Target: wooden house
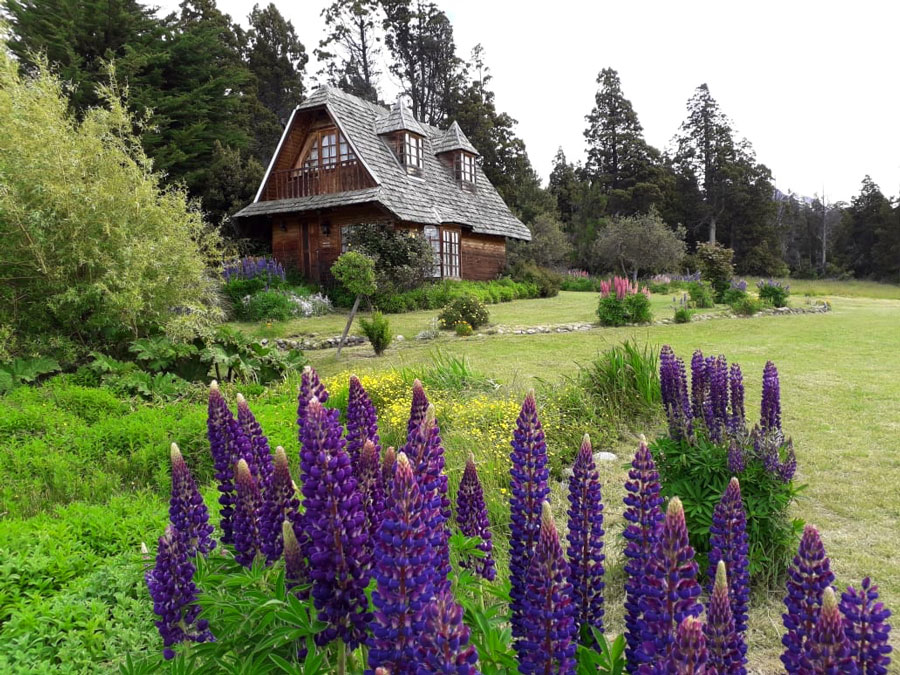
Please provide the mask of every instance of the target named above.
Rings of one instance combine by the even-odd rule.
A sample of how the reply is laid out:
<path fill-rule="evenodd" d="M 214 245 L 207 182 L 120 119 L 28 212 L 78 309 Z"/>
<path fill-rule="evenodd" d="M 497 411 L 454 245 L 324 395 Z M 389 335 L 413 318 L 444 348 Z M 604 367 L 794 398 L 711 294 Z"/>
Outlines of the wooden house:
<path fill-rule="evenodd" d="M 324 85 L 293 111 L 254 200 L 235 216 L 245 234 L 271 240 L 271 253 L 284 264 L 297 267 L 310 281 L 325 282 L 330 279 L 330 267 L 347 245 L 348 229 L 360 224 L 385 224 L 426 237 L 435 252 L 434 277 L 485 280 L 495 278 L 505 265 L 507 239 L 531 240 L 528 228 L 514 216 L 479 167 L 478 154 L 455 121 L 445 130 L 416 121 L 401 98 L 390 110 Z"/>

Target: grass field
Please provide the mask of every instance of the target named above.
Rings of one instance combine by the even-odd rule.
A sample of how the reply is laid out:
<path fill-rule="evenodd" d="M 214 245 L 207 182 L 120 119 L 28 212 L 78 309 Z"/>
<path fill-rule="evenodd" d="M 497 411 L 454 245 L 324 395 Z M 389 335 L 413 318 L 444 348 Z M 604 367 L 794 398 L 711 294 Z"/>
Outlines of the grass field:
<path fill-rule="evenodd" d="M 437 350 L 467 359 L 472 368 L 498 382 L 501 389 L 481 397 L 520 397 L 532 385 L 545 394 L 608 346 L 630 339 L 658 346 L 669 344 L 684 358 L 697 348 L 742 364 L 747 388 L 748 416 L 757 416 L 762 367 L 771 358 L 780 370 L 785 432 L 793 437 L 798 459 L 798 481 L 807 485 L 794 515 L 818 526 L 841 588 L 871 574 L 888 606 L 900 611 L 900 563 L 895 541 L 900 529 L 900 374 L 900 288 L 855 282 L 831 284 L 792 281 L 793 304 L 802 305 L 804 291 L 832 300 L 832 313 L 732 319 L 725 315 L 697 323 L 531 335 L 487 335 L 462 339 L 448 335 L 426 342 L 410 339 L 430 324 L 434 311 L 390 316 L 395 333 L 408 337 L 376 359 L 368 346 L 349 348 L 338 361 L 333 350 L 310 351 L 307 356 L 324 377 L 353 370 L 361 375 L 427 368 Z M 0 430 L 21 429 L 18 437 L 0 437 L 0 457 L 10 473 L 38 464 L 48 484 L 32 486 L 41 514 L 20 520 L 4 515 L 12 507 L 0 503 L 0 610 L 0 667 L 1 672 L 94 672 L 114 670 L 125 653 L 158 648 L 141 574 L 140 541 L 153 542 L 164 525 L 167 443 L 176 439 L 194 467 L 205 461 L 204 476 L 209 477 L 202 398 L 149 409 L 145 406 L 133 409 L 99 395 L 54 402 L 68 413 L 54 422 L 43 416 L 44 403 L 20 409 L 0 398 Z M 621 525 L 624 466 L 640 432 L 652 437 L 662 429 L 652 422 L 607 442 L 621 460 L 601 465 L 608 546 L 607 615 L 610 632 L 622 630 Z M 493 323 L 522 326 L 593 321 L 596 293 L 563 293 L 554 299 L 521 301 L 490 306 Z M 779 672 L 782 600 L 780 591 L 752 599 L 750 636 L 751 673 Z M 270 391 L 246 391 L 272 443 L 294 444 L 293 382 Z M 243 326 L 254 335 L 338 334 L 346 318 L 337 314 L 272 326 Z M 475 441 L 451 430 L 448 439 L 451 481 L 457 480 L 464 454 Z M 552 499 L 558 519 L 564 520 L 564 483 L 555 482 Z M 80 471 L 109 477 L 83 487 L 67 473 Z M 657 318 L 668 317 L 671 295 L 653 298 Z M 500 493 L 505 474 L 487 477 L 485 486 Z M 11 503 L 23 498 L 6 485 L 0 495 Z M 566 420 L 576 438 L 583 431 L 581 420 Z M 64 470 L 51 453 L 74 458 Z M 456 401 L 441 401 L 445 417 Z M 506 496 L 495 493 L 490 500 L 502 503 Z M 129 481 L 124 486 L 115 480 L 119 473 Z M 551 453 L 572 451 L 551 445 Z M 57 510 L 51 504 L 73 502 Z M 80 666 L 66 668 L 76 657 Z M 92 495 L 93 484 L 104 487 Z"/>

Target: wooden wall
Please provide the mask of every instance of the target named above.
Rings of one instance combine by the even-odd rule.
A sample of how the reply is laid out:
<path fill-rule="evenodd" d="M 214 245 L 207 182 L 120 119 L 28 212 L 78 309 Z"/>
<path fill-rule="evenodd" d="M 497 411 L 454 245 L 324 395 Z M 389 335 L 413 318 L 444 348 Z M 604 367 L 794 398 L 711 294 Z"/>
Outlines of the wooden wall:
<path fill-rule="evenodd" d="M 463 279 L 474 280 L 491 280 L 496 278 L 502 271 L 506 263 L 506 243 L 505 238 L 491 235 L 477 234 L 463 230 L 461 240 L 461 274 Z"/>

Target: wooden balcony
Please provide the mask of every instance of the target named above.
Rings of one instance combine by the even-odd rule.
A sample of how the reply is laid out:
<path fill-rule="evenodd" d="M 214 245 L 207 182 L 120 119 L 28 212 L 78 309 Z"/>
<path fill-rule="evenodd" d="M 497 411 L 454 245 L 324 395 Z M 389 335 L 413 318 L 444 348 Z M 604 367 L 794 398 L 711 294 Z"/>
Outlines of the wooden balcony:
<path fill-rule="evenodd" d="M 304 167 L 272 172 L 266 188 L 266 199 L 271 200 L 297 198 L 363 189 L 372 186 L 372 182 L 362 164 L 356 158 L 337 162 L 330 166 Z"/>

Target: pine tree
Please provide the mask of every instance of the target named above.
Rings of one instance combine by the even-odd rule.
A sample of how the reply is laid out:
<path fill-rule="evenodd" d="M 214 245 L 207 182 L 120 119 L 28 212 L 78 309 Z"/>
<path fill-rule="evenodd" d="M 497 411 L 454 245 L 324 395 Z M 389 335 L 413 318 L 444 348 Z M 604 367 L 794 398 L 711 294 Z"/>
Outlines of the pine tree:
<path fill-rule="evenodd" d="M 836 245 L 839 261 L 859 277 L 874 276 L 885 278 L 896 278 L 900 271 L 900 238 L 897 212 L 891 209 L 891 203 L 867 174 L 863 180 L 860 192 L 846 209 L 840 226 Z"/>
<path fill-rule="evenodd" d="M 308 59 L 305 48 L 298 38 L 292 23 L 284 18 L 274 4 L 270 4 L 262 10 L 256 4 L 248 17 L 250 26 L 248 33 L 247 64 L 256 79 L 257 96 L 260 103 L 274 113 L 282 125 L 286 123 L 293 108 L 303 100 L 304 92 L 303 75 Z"/>
<path fill-rule="evenodd" d="M 577 208 L 578 196 L 581 190 L 580 182 L 576 173 L 576 167 L 568 162 L 561 146 L 553 159 L 553 168 L 549 176 L 548 189 L 550 193 L 556 200 L 556 204 L 561 222 L 566 225 L 571 224 Z"/>
<path fill-rule="evenodd" d="M 375 103 L 379 102 L 378 79 L 380 74 L 377 65 L 381 50 L 379 44 L 382 39 L 380 35 L 382 19 L 379 3 L 375 0 L 335 0 L 322 13 L 328 33 L 315 51 L 317 59 L 326 62 L 319 74 L 326 75 L 329 83 L 355 95 Z"/>

